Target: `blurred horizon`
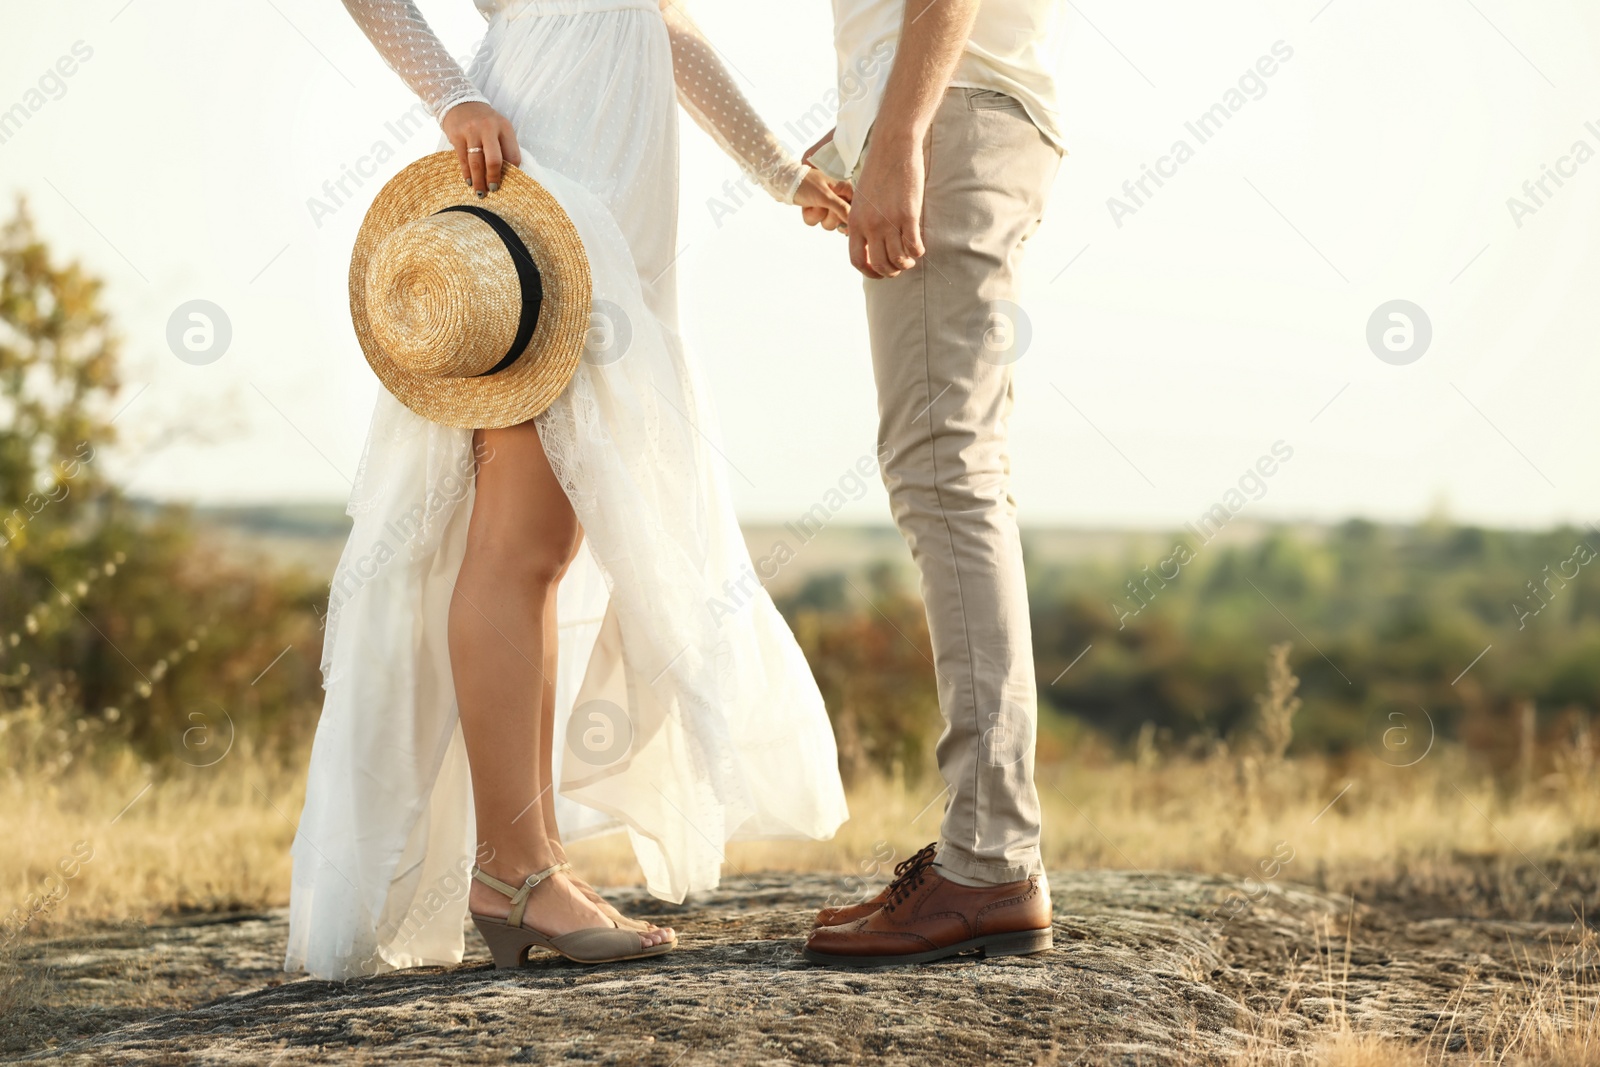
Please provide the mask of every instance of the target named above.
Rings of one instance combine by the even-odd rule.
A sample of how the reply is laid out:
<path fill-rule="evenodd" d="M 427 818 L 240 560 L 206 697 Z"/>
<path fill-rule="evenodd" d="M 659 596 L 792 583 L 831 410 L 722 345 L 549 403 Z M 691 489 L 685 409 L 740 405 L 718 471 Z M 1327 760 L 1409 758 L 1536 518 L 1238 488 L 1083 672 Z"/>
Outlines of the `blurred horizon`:
<path fill-rule="evenodd" d="M 1323 516 L 1277 513 L 1264 510 L 1239 519 L 1237 526 L 1257 532 L 1273 527 L 1296 528 L 1330 528 L 1353 522 L 1385 527 L 1406 528 L 1438 524 L 1518 532 L 1537 532 L 1567 527 L 1588 528 L 1600 521 L 1600 506 L 1593 519 L 1582 516 L 1497 522 L 1474 521 L 1453 512 L 1447 499 L 1440 497 L 1413 516 L 1393 518 L 1353 511 L 1341 515 Z M 269 498 L 245 501 L 225 501 L 133 495 L 129 498 L 132 503 L 153 507 L 172 505 L 192 507 L 201 513 L 233 514 L 305 510 L 343 514 L 348 502 L 343 498 Z M 1030 533 L 1063 531 L 1075 533 L 1114 535 L 1147 535 L 1173 532 L 1195 517 L 1122 522 L 1057 517 L 1029 518 L 1026 501 L 1020 501 L 1019 527 L 1025 537 Z M 856 529 L 887 531 L 899 536 L 886 502 L 879 515 L 854 508 L 835 525 Z M 774 527 L 798 518 L 803 512 L 791 514 L 739 512 L 737 518 L 744 529 Z"/>
<path fill-rule="evenodd" d="M 1574 143 L 1600 147 L 1599 11 L 1565 0 L 1534 8 L 1427 1 L 1397 9 L 1368 0 L 1277 5 L 1255 0 L 1214 11 L 1162 0 L 1152 9 L 1069 4 L 1061 73 L 1070 151 L 1023 267 L 1022 305 L 1032 338 L 1018 362 L 1012 453 L 1016 495 L 1028 522 L 1140 529 L 1175 525 L 1203 513 L 1280 440 L 1295 453 L 1245 514 L 1288 521 L 1420 521 L 1436 513 L 1495 528 L 1537 529 L 1591 518 L 1600 472 L 1573 439 L 1600 388 L 1591 293 L 1600 288 L 1596 174 Z M 381 181 L 436 145 L 434 129 L 405 122 L 416 102 L 338 5 L 302 0 L 202 7 L 89 0 L 11 11 L 0 47 L 0 109 L 23 107 L 0 141 L 0 197 L 25 192 L 51 247 L 107 278 L 106 302 L 128 340 L 118 428 L 128 448 L 103 460 L 114 479 L 138 496 L 212 504 L 342 499 L 358 462 L 377 388 L 348 325 L 344 278 L 354 229 Z M 735 507 L 747 521 L 782 520 L 810 509 L 873 446 L 876 416 L 859 282 L 837 236 L 803 228 L 791 209 L 755 199 L 725 210 L 737 167 L 682 116 L 679 285 L 684 336 L 716 396 Z M 827 8 L 787 11 L 781 34 L 730 0 L 694 0 L 693 11 L 771 127 L 789 138 L 835 80 Z M 190 299 L 212 300 L 232 321 L 232 345 L 217 362 L 192 366 L 169 351 L 168 318 Z M 1421 308 L 1431 341 L 1410 363 L 1380 356 L 1368 327 L 1396 299 Z M 466 0 L 421 0 L 420 7 L 456 55 L 470 54 L 485 25 Z M 388 152 L 330 215 L 307 207 L 381 142 Z M 875 479 L 835 517 L 856 522 L 885 520 L 888 503 Z M 1230 98 L 1240 106 L 1203 142 L 1188 126 Z M 1143 177 L 1170 157 L 1177 138 L 1195 152 L 1158 186 Z M 1271 76 L 1254 76 L 1262 56 L 1277 56 Z"/>

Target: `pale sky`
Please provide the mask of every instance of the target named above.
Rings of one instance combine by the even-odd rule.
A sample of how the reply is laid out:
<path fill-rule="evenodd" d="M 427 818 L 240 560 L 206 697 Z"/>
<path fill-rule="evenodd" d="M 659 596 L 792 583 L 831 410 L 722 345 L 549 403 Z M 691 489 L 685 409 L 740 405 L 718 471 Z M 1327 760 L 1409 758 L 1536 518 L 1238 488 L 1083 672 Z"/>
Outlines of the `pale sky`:
<path fill-rule="evenodd" d="M 1293 450 L 1246 509 L 1252 518 L 1411 520 L 1442 508 L 1458 519 L 1518 527 L 1600 519 L 1600 474 L 1593 457 L 1600 366 L 1594 341 L 1600 305 L 1600 12 L 1571 0 L 1428 0 L 1122 4 L 1077 0 L 1067 6 L 1061 89 L 1070 146 L 1042 228 L 1027 251 L 1023 298 L 1033 340 L 1016 365 L 1015 489 L 1025 521 L 1102 525 L 1176 525 L 1220 500 L 1276 441 Z M 335 0 L 89 0 L 60 5 L 4 0 L 0 16 L 0 112 L 22 104 L 27 120 L 0 133 L 0 192 L 26 192 L 51 244 L 103 274 L 126 342 L 128 453 L 106 460 L 137 494 L 215 502 L 343 500 L 358 462 L 376 386 L 350 329 L 344 273 L 360 214 L 387 176 L 436 147 L 435 129 L 400 140 L 386 127 L 414 102 Z M 718 220 L 707 205 L 738 169 L 685 120 L 679 245 L 684 334 L 718 396 L 737 505 L 748 520 L 785 520 L 806 512 L 872 447 L 876 417 L 860 289 L 840 237 L 800 226 L 797 212 L 762 199 Z M 775 129 L 808 112 L 834 81 L 829 5 L 692 0 L 690 7 Z M 180 362 L 165 342 L 169 315 L 191 298 L 219 304 L 233 325 L 228 353 L 207 366 Z M 1410 363 L 1384 362 L 1367 344 L 1369 318 L 1394 299 L 1417 304 L 1431 321 L 1431 345 Z M 319 227 L 306 203 L 383 141 L 395 156 Z M 459 55 L 469 52 L 484 24 L 469 0 L 423 0 L 420 6 Z M 1219 103 L 1237 109 L 1204 143 L 1187 125 Z M 886 521 L 885 497 L 877 484 L 843 518 Z M 137 449 L 186 426 L 205 437 L 142 455 Z M 1149 166 L 1169 175 L 1131 199 L 1122 189 Z M 1278 46 L 1272 74 L 1230 89 Z"/>

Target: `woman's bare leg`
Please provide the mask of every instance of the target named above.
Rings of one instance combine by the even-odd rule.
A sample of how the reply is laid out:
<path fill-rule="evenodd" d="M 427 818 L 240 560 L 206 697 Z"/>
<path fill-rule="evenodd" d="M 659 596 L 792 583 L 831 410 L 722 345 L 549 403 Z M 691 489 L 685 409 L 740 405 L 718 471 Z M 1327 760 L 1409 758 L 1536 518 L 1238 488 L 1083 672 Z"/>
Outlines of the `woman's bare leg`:
<path fill-rule="evenodd" d="M 551 772 L 555 591 L 582 535 L 574 513 L 550 466 L 532 422 L 506 429 L 476 431 L 473 445 L 481 457 L 465 555 L 449 610 L 449 649 L 474 795 L 480 863 L 486 872 L 511 884 L 562 861 L 558 844 L 545 829 L 543 795 L 554 787 Z M 550 936 L 611 923 L 605 913 L 562 873 L 548 880 L 532 893 L 525 922 Z M 509 901 L 497 892 L 474 881 L 468 903 L 473 912 L 498 917 L 508 915 Z M 671 936 L 665 931 L 641 931 L 644 945 L 663 943 Z"/>
<path fill-rule="evenodd" d="M 555 595 L 548 599 L 545 621 L 545 636 L 544 685 L 542 693 L 543 707 L 553 708 L 555 700 L 555 679 L 557 675 L 558 621 Z M 555 808 L 555 787 L 543 791 L 540 803 L 546 834 L 559 863 L 567 859 L 560 837 Z M 586 882 L 580 880 L 579 887 L 612 921 L 625 928 L 641 930 L 658 930 L 655 924 L 625 916 L 619 912 Z M 540 757 L 542 766 L 553 767 L 554 715 L 542 715 L 540 721 Z M 581 530 L 567 562 L 568 567 L 581 548 Z"/>
<path fill-rule="evenodd" d="M 541 700 L 544 707 L 553 707 L 555 699 L 555 683 L 558 660 L 558 621 L 556 597 L 551 596 L 546 605 L 544 624 L 546 634 Z M 555 813 L 555 789 L 551 788 L 541 795 L 540 812 L 546 832 L 561 860 L 567 859 L 560 839 Z M 542 715 L 540 719 L 540 758 L 542 766 L 553 767 L 554 715 Z M 574 557 L 581 542 L 581 530 L 578 541 L 574 546 Z"/>

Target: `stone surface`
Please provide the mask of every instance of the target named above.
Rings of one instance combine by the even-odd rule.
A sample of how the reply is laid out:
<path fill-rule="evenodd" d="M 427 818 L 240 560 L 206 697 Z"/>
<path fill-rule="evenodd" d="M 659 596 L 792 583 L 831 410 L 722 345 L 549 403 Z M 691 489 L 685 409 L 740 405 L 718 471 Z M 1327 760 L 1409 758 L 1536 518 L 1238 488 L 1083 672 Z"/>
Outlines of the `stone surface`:
<path fill-rule="evenodd" d="M 629 890 L 610 894 L 625 910 L 667 918 L 680 931 L 681 949 L 666 958 L 589 968 L 542 956 L 521 972 L 494 971 L 476 934 L 468 932 L 468 959 L 457 967 L 418 969 L 333 985 L 281 974 L 286 913 L 116 928 L 82 939 L 31 943 L 19 963 L 43 995 L 6 1026 L 4 1055 L 88 1063 L 383 1063 L 584 1062 L 691 1067 L 698 1064 L 1163 1064 L 1223 1062 L 1253 1050 L 1302 1045 L 1342 1009 L 1356 1028 L 1449 1049 L 1482 1042 L 1490 1006 L 1572 934 L 1569 926 L 1472 920 L 1411 921 L 1294 885 L 1247 883 L 1259 899 L 1240 907 L 1246 886 L 1226 878 L 1168 872 L 1084 871 L 1053 874 L 1056 948 L 1040 957 L 960 960 L 919 968 L 855 973 L 811 967 L 797 954 L 816 903 L 839 891 L 839 879 L 772 875 L 733 879 L 717 892 L 674 909 Z"/>

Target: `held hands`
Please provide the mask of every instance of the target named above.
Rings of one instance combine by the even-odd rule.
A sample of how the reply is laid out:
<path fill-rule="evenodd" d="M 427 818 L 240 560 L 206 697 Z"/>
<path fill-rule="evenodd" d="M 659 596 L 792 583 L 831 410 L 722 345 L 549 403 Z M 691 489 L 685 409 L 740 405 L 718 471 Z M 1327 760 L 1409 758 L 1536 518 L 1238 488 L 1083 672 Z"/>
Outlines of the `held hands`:
<path fill-rule="evenodd" d="M 454 148 L 461 166 L 463 179 L 474 188 L 479 199 L 498 189 L 503 175 L 503 164 L 521 165 L 520 150 L 511 123 L 491 106 L 480 102 L 465 102 L 450 108 L 441 120 L 441 127 Z"/>
<path fill-rule="evenodd" d="M 830 183 L 833 190 L 850 204 L 846 219 L 834 221 L 819 208 L 804 206 L 801 214 L 808 225 L 818 224 L 848 234 L 851 263 L 866 277 L 876 279 L 892 277 L 913 267 L 926 252 L 919 229 L 925 182 L 924 162 L 919 141 L 911 136 L 897 140 L 889 134 L 876 139 L 864 165 L 859 186 L 853 188 L 849 182 Z M 801 161 L 809 165 L 812 155 L 834 138 L 832 129 L 806 151 Z M 805 178 L 823 177 L 812 168 Z M 797 192 L 796 203 L 803 203 Z"/>
<path fill-rule="evenodd" d="M 820 225 L 826 230 L 848 233 L 847 223 L 851 208 L 852 189 L 849 182 L 832 182 L 819 170 L 808 165 L 801 182 L 795 193 L 793 202 L 800 207 L 803 221 L 810 226 Z"/>
<path fill-rule="evenodd" d="M 796 192 L 795 203 L 802 206 L 802 219 L 809 227 L 820 224 L 827 230 L 848 234 L 848 217 L 854 190 L 849 181 L 833 182 L 811 163 L 812 156 L 833 138 L 835 130 L 831 129 L 804 152 L 801 161 L 808 168 L 800 188 Z M 806 188 L 813 185 L 822 187 L 833 195 L 827 204 L 818 204 L 812 199 L 803 199 L 802 194 L 814 199 L 817 192 Z"/>

